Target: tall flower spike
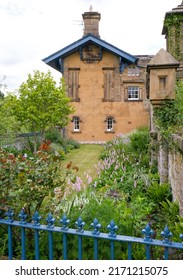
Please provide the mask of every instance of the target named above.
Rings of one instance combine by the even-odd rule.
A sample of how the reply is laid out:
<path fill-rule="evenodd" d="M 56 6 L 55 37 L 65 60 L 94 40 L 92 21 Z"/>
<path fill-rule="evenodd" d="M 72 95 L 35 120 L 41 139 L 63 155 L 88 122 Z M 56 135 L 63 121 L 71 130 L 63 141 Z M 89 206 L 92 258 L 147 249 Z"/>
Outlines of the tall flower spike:
<path fill-rule="evenodd" d="M 53 228 L 54 227 L 55 217 L 54 219 L 51 213 L 49 214 L 48 215 L 46 219 L 47 225 L 48 223 L 47 227 L 49 228 Z"/>
<path fill-rule="evenodd" d="M 83 222 L 81 217 L 79 217 L 77 221 L 76 220 L 75 224 L 77 227 L 77 231 L 82 233 L 84 230 L 83 228 L 85 224 L 85 222 Z"/>
<path fill-rule="evenodd" d="M 166 226 L 162 232 L 161 231 L 161 236 L 165 237 L 163 239 L 163 243 L 167 244 L 171 244 L 171 240 L 170 239 L 172 236 L 172 234 L 169 229 L 167 225 Z"/>
<path fill-rule="evenodd" d="M 152 237 L 154 233 L 152 229 L 151 231 L 151 228 L 149 222 L 144 229 L 143 228 L 142 232 L 144 235 L 144 241 L 148 241 L 151 242 L 152 241 Z"/>
<path fill-rule="evenodd" d="M 18 216 L 20 219 L 20 224 L 26 224 L 26 221 L 27 215 L 24 209 L 22 208 Z"/>
<path fill-rule="evenodd" d="M 68 225 L 70 221 L 70 220 L 66 218 L 68 217 L 64 214 L 60 220 L 60 222 L 62 225 L 61 229 L 64 230 L 68 230 L 67 224 Z"/>
<path fill-rule="evenodd" d="M 99 235 L 100 233 L 99 229 L 101 228 L 101 224 L 98 223 L 98 219 L 95 218 L 93 222 L 92 224 L 91 222 L 91 227 L 93 227 L 93 229 L 92 234 L 95 235 Z"/>
<path fill-rule="evenodd" d="M 9 223 L 10 222 L 13 222 L 13 218 L 14 214 L 13 210 L 10 208 L 8 208 L 8 210 L 5 214 L 8 218 Z"/>
<path fill-rule="evenodd" d="M 115 224 L 113 220 L 112 220 L 108 226 L 107 225 L 107 229 L 111 232 L 109 232 L 109 237 L 113 237 L 114 239 L 116 236 L 116 232 L 118 228 L 117 224 L 116 226 Z"/>
<path fill-rule="evenodd" d="M 33 216 L 32 219 L 34 223 L 33 225 L 36 226 L 40 226 L 39 220 L 40 222 L 41 218 L 41 215 L 40 217 L 37 211 L 36 211 Z"/>

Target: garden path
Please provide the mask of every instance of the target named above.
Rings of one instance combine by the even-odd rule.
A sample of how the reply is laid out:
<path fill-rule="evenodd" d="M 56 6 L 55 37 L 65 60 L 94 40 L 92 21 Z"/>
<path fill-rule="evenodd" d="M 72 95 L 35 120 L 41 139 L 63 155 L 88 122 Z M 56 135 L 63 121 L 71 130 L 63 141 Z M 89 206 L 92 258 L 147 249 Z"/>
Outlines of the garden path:
<path fill-rule="evenodd" d="M 94 144 L 81 144 L 79 149 L 75 149 L 70 151 L 66 156 L 63 162 L 65 166 L 70 162 L 72 162 L 72 165 L 78 167 L 78 169 L 77 176 L 81 178 L 81 179 L 85 181 L 86 179 L 86 174 L 88 174 L 93 178 L 97 177 L 96 166 L 99 160 L 99 157 L 104 147 L 102 145 Z"/>

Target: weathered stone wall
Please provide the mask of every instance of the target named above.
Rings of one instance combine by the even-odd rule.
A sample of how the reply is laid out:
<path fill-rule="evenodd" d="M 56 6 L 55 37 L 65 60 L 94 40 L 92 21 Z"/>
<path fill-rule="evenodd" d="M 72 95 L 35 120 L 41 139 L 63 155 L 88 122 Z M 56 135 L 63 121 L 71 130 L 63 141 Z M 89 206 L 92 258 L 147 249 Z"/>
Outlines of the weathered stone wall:
<path fill-rule="evenodd" d="M 180 215 L 183 216 L 183 138 L 179 136 L 175 135 L 173 135 L 173 140 L 175 144 L 175 148 L 170 150 L 168 158 L 169 158 L 168 163 L 168 178 L 172 188 L 173 198 L 173 199 L 179 203 Z"/>
<path fill-rule="evenodd" d="M 158 153 L 158 169 L 160 176 L 160 181 L 161 183 L 169 181 L 172 189 L 173 200 L 178 202 L 179 205 L 180 215 L 183 216 L 183 138 L 180 136 L 176 135 L 172 135 L 172 140 L 173 144 L 170 149 L 164 145 L 165 146 L 160 146 Z"/>
<path fill-rule="evenodd" d="M 149 126 L 149 101 L 146 97 L 145 80 L 145 68 L 140 68 L 140 72 L 138 76 L 128 76 L 128 66 L 123 73 L 119 73 L 119 58 L 108 52 L 103 51 L 102 60 L 95 63 L 88 63 L 80 59 L 79 51 L 65 58 L 64 63 L 64 77 L 67 85 L 69 82 L 69 71 L 72 69 L 79 69 L 78 94 L 78 100 L 71 102 L 76 111 L 71 116 L 71 120 L 74 116 L 78 116 L 80 119 L 80 131 L 73 131 L 73 122 L 70 121 L 66 129 L 66 135 L 68 138 L 72 138 L 80 142 L 88 142 L 90 143 L 105 142 L 110 140 L 117 135 L 122 133 L 126 134 L 142 126 Z M 105 98 L 104 89 L 104 71 L 109 68 L 113 73 L 113 82 L 111 82 L 110 100 Z M 127 100 L 127 87 L 130 86 L 138 86 L 140 90 L 140 100 L 132 100 L 134 101 Z M 107 131 L 106 118 L 110 115 L 114 120 L 113 131 Z"/>

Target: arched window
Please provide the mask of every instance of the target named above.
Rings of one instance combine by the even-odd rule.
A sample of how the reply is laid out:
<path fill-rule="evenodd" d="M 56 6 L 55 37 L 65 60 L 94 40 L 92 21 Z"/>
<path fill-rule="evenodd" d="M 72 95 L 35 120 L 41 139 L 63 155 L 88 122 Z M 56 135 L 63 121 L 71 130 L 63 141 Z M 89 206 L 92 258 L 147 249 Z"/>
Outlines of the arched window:
<path fill-rule="evenodd" d="M 114 123 L 117 122 L 113 119 L 115 118 L 111 116 L 107 116 L 109 117 L 106 117 L 105 121 L 106 125 L 106 132 L 114 132 Z"/>
<path fill-rule="evenodd" d="M 73 121 L 74 125 L 74 131 L 79 131 L 80 130 L 80 126 L 79 117 L 74 117 Z"/>
<path fill-rule="evenodd" d="M 107 131 L 112 131 L 113 129 L 113 118 L 112 117 L 108 117 L 107 120 Z"/>
<path fill-rule="evenodd" d="M 80 120 L 81 122 L 80 117 L 76 116 L 75 116 L 72 118 L 73 126 L 73 131 L 80 131 Z"/>

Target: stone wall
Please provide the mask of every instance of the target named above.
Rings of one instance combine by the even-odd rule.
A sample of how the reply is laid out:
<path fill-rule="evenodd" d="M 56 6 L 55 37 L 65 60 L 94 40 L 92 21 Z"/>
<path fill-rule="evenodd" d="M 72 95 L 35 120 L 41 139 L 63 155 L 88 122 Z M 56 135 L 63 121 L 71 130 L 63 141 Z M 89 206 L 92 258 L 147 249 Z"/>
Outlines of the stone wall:
<path fill-rule="evenodd" d="M 172 189 L 173 199 L 179 203 L 180 215 L 183 216 L 183 138 L 177 135 L 173 135 L 172 137 L 175 144 L 175 148 L 171 149 L 169 153 L 168 170 L 168 179 L 171 185 Z"/>
<path fill-rule="evenodd" d="M 161 183 L 169 181 L 172 189 L 173 200 L 178 202 L 179 206 L 180 214 L 183 218 L 183 139 L 181 136 L 177 135 L 173 134 L 175 135 L 172 135 L 172 141 L 173 145 L 169 149 L 165 146 L 167 145 L 161 146 L 160 147 L 158 153 L 158 169 L 160 176 L 160 181 Z"/>
<path fill-rule="evenodd" d="M 73 54 L 64 59 L 64 78 L 68 86 L 70 82 L 70 77 L 69 73 L 72 71 L 78 71 L 78 96 L 77 100 L 72 100 L 71 104 L 76 111 L 70 116 L 71 120 L 66 128 L 66 135 L 68 138 L 72 138 L 82 143 L 91 143 L 106 142 L 120 134 L 126 134 L 133 131 L 139 127 L 145 126 L 149 126 L 149 101 L 146 96 L 145 81 L 145 67 L 141 67 L 139 75 L 135 76 L 128 76 L 128 66 L 123 73 L 119 73 L 119 58 L 108 52 L 103 50 L 102 56 L 102 60 L 92 63 L 83 62 L 80 58 L 79 51 Z M 140 96 L 139 100 L 127 100 L 127 90 L 128 86 L 137 86 L 140 90 Z M 111 71 L 112 74 L 110 84 L 109 97 L 105 95 L 105 82 L 104 84 L 105 71 Z M 74 131 L 72 120 L 74 116 L 80 117 L 80 126 L 79 131 Z M 114 122 L 112 131 L 108 131 L 106 119 L 109 116 L 113 118 Z M 93 49 L 96 46 L 91 45 Z"/>

